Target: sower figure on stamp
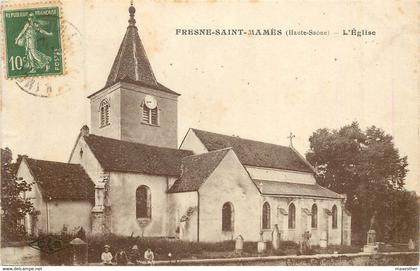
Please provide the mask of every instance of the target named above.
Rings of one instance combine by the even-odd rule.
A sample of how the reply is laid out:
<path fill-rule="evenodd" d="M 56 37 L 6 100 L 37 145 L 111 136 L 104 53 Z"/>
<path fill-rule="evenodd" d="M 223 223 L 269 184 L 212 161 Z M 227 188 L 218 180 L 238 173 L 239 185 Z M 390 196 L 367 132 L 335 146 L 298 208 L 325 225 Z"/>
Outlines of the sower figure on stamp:
<path fill-rule="evenodd" d="M 37 50 L 37 34 L 40 33 L 48 36 L 52 36 L 53 34 L 42 29 L 39 25 L 46 24 L 46 23 L 40 20 L 35 20 L 34 14 L 30 13 L 28 17 L 28 21 L 25 25 L 22 30 L 16 38 L 14 43 L 20 46 L 25 47 L 26 60 L 25 61 L 25 68 L 30 69 L 29 73 L 35 73 L 37 69 L 41 69 L 45 68 L 47 72 L 50 68 L 50 62 L 52 58 Z"/>

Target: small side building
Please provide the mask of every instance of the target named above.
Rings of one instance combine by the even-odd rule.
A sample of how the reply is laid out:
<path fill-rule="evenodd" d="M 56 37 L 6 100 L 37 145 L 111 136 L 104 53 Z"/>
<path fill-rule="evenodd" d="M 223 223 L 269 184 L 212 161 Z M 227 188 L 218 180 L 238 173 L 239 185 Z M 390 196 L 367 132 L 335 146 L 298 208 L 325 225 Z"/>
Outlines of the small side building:
<path fill-rule="evenodd" d="M 17 178 L 33 184 L 31 191 L 25 193 L 25 197 L 30 199 L 33 203 L 35 211 L 25 217 L 25 227 L 29 235 L 38 236 L 39 234 L 60 233 L 64 228 L 73 233 L 82 227 L 89 233 L 91 226 L 90 215 L 94 200 L 94 184 L 81 165 L 40 160 L 32 159 L 24 156 L 20 161 L 17 173 Z"/>

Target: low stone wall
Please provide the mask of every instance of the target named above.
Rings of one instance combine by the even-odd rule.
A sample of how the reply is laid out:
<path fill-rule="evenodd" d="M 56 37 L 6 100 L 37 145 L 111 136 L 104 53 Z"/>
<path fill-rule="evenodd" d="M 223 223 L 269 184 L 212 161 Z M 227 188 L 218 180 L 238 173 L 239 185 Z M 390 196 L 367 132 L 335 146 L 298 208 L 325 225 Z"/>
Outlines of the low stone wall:
<path fill-rule="evenodd" d="M 369 254 L 365 253 L 345 254 L 325 254 L 313 255 L 291 256 L 280 256 L 258 257 L 237 258 L 215 259 L 182 260 L 177 262 L 157 262 L 156 265 L 218 265 L 222 266 L 231 265 L 239 266 L 243 265 L 254 266 L 326 266 L 417 266 L 419 263 L 419 252 L 388 252 L 384 253 Z"/>
<path fill-rule="evenodd" d="M 17 244 L 12 245 L 14 246 L 7 246 L 1 247 L 1 264 L 4 265 L 42 265 L 41 260 L 40 251 L 29 246 L 25 245 Z"/>
<path fill-rule="evenodd" d="M 208 259 L 185 260 L 173 261 L 157 261 L 155 265 L 206 266 L 212 266 L 216 265 L 221 266 L 265 266 L 329 266 L 417 266 L 419 263 L 419 252 L 388 252 L 386 253 L 369 254 L 365 253 L 345 254 L 323 254 L 313 255 L 291 256 L 246 257 L 242 258 Z M 42 263 L 40 255 L 40 251 L 28 246 L 10 246 L 1 248 L 1 265 L 48 265 L 48 263 Z M 99 263 L 93 263 L 89 265 L 102 265 Z"/>

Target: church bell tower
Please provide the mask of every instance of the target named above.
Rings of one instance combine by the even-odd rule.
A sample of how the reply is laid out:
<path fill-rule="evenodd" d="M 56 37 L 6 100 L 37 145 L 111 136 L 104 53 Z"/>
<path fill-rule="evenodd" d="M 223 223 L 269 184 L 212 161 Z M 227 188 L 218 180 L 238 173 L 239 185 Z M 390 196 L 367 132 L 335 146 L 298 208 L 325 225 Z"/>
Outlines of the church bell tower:
<path fill-rule="evenodd" d="M 161 84 L 157 81 L 139 35 L 135 17 L 136 8 L 132 4 L 129 8 L 129 17 L 127 30 L 121 44 L 104 87 L 89 96 L 91 108 L 91 121 L 92 133 L 101 136 L 110 137 L 116 139 L 164 147 L 177 148 L 177 100 L 180 95 Z"/>

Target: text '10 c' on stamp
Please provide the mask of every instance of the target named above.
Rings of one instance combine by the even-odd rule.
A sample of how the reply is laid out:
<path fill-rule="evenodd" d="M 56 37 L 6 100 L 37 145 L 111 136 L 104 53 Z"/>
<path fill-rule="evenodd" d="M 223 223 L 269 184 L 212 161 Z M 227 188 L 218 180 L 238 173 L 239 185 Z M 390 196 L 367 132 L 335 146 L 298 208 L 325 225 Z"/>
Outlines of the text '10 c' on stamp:
<path fill-rule="evenodd" d="M 35 76 L 60 75 L 63 74 L 63 56 L 61 38 L 60 10 L 58 6 L 31 8 L 15 10 L 3 10 L 3 22 L 5 38 L 7 64 L 6 66 L 8 78 Z"/>

